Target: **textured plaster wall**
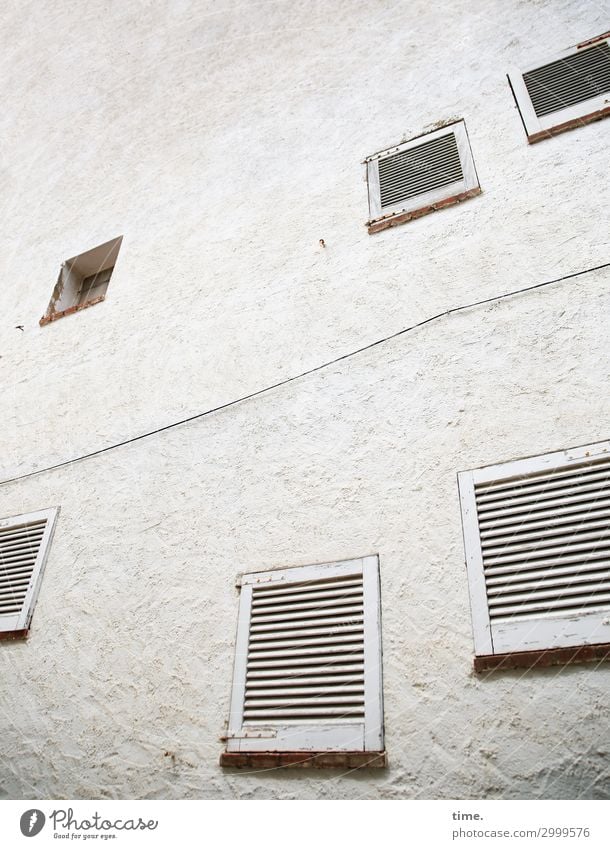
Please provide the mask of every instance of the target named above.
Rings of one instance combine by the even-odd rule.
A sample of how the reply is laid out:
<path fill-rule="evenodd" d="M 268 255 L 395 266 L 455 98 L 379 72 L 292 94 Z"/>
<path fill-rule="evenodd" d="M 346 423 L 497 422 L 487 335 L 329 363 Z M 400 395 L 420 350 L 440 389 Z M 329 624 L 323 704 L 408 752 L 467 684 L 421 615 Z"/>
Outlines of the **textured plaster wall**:
<path fill-rule="evenodd" d="M 0 488 L 0 516 L 60 505 L 61 512 L 28 642 L 0 645 L 0 794 L 11 797 L 521 797 L 603 797 L 607 764 L 607 669 L 588 666 L 475 678 L 455 474 L 459 470 L 608 438 L 608 269 L 452 316 L 235 408 L 87 461 Z M 26 3 L 10 7 L 2 22 L 0 63 L 5 89 L 0 125 L 3 202 L 0 373 L 4 394 L 2 478 L 82 454 L 251 392 L 459 304 L 607 263 L 607 121 L 528 148 L 504 71 L 607 29 L 602 8 L 591 2 L 448 3 L 443 6 L 356 1 L 327 4 L 250 3 L 221 8 L 211 3 Z M 381 563 L 387 771 L 339 776 L 331 772 L 224 773 L 216 766 L 228 707 L 238 598 L 233 579 L 243 571 L 347 558 L 377 552 Z M 362 157 L 450 117 L 465 117 L 483 192 L 477 199 L 372 237 L 366 234 L 367 204 Z M 61 261 L 118 235 L 125 236 L 105 303 L 41 329 L 37 323 L 50 297 Z"/>

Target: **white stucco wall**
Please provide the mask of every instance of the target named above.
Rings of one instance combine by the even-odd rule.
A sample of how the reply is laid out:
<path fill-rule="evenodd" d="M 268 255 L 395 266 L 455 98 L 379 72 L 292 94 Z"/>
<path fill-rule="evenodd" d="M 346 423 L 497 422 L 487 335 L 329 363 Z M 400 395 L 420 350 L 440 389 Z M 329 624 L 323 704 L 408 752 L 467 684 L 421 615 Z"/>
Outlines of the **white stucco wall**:
<path fill-rule="evenodd" d="M 1 517 L 59 504 L 61 511 L 29 640 L 0 646 L 2 689 L 0 795 L 12 797 L 602 797 L 606 791 L 608 668 L 587 666 L 475 678 L 456 480 L 456 471 L 608 438 L 609 269 L 448 317 L 237 407 L 101 456 L 0 488 Z M 101 448 L 259 389 L 452 307 L 601 265 L 610 260 L 607 232 L 607 121 L 529 147 L 506 81 L 505 70 L 607 29 L 596 2 L 447 4 L 443 6 L 352 1 L 329 4 L 246 3 L 227 8 L 188 2 L 111 4 L 25 3 L 10 9 L 2 23 L 4 106 L 0 118 L 5 225 L 0 237 L 2 334 L 0 368 L 4 397 L 2 480 Z M 233 580 L 239 572 L 349 558 L 375 552 L 381 559 L 387 770 L 338 776 L 329 772 L 223 773 L 217 763 L 228 705 L 238 598 Z M 363 156 L 453 116 L 466 120 L 483 195 L 377 236 L 368 236 Z M 62 261 L 120 234 L 124 240 L 105 303 L 39 328 Z"/>

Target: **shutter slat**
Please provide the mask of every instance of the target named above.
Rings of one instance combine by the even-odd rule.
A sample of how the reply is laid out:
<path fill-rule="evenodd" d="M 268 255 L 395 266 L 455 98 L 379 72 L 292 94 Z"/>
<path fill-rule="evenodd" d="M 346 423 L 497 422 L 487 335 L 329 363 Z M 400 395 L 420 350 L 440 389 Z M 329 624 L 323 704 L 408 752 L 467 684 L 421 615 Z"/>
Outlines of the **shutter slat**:
<path fill-rule="evenodd" d="M 362 597 L 362 588 L 357 586 L 352 587 L 343 587 L 336 589 L 329 589 L 314 591 L 294 593 L 292 596 L 282 595 L 278 600 L 266 596 L 262 601 L 256 600 L 253 604 L 252 613 L 254 614 L 271 612 L 277 609 L 286 609 L 287 605 L 292 609 L 299 609 L 294 606 L 300 603 L 306 604 L 307 607 L 315 605 L 322 600 L 327 600 L 338 599 L 339 601 L 347 598 Z"/>
<path fill-rule="evenodd" d="M 610 475 L 601 481 L 596 480 L 591 482 L 585 481 L 581 483 L 576 482 L 572 485 L 557 489 L 547 490 L 543 487 L 537 487 L 535 494 L 528 491 L 522 493 L 518 490 L 509 496 L 498 500 L 493 499 L 480 506 L 479 513 L 482 517 L 490 510 L 494 510 L 521 505 L 539 505 L 544 509 L 547 501 L 552 499 L 554 504 L 558 503 L 557 499 L 561 499 L 562 502 L 567 501 L 572 497 L 593 492 L 599 492 L 601 482 L 610 485 Z"/>
<path fill-rule="evenodd" d="M 345 715 L 350 722 L 364 714 L 364 678 L 363 584 L 361 576 L 342 581 L 318 579 L 305 584 L 253 586 L 249 630 L 244 703 L 244 722 L 293 723 L 299 719 L 319 718 L 324 721 Z"/>
<path fill-rule="evenodd" d="M 293 708 L 289 709 L 283 708 L 269 708 L 262 710 L 245 710 L 244 713 L 245 720 L 257 718 L 259 724 L 265 724 L 268 720 L 276 724 L 282 724 L 290 718 L 303 717 L 316 717 L 322 719 L 333 716 L 350 717 L 356 716 L 360 717 L 364 717 L 364 708 L 356 705 L 352 706 L 347 705 L 343 707 L 332 707 L 328 706 Z"/>
<path fill-rule="evenodd" d="M 334 654 L 326 657 L 306 656 L 295 656 L 291 658 L 262 659 L 252 660 L 248 660 L 248 674 L 251 669 L 269 669 L 274 667 L 289 666 L 310 666 L 322 664 L 334 665 L 338 663 L 348 662 L 352 661 L 357 662 L 363 661 L 364 656 L 361 651 L 355 651 L 351 652 L 344 652 L 340 654 Z"/>
<path fill-rule="evenodd" d="M 33 563 L 17 563 L 6 566 L 0 563 L 0 582 L 5 576 L 7 580 L 18 577 L 20 575 L 31 575 L 32 571 Z"/>
<path fill-rule="evenodd" d="M 343 605 L 352 605 L 363 597 L 361 593 L 354 592 L 349 595 L 338 596 L 330 599 L 324 598 L 317 600 L 313 597 L 310 601 L 287 604 L 267 605 L 255 610 L 253 604 L 252 617 L 253 621 L 259 618 L 259 615 L 264 616 L 272 614 L 291 613 L 298 611 L 308 611 L 312 610 L 316 611 L 322 608 L 339 608 Z"/>
<path fill-rule="evenodd" d="M 329 705 L 352 705 L 361 706 L 363 699 L 364 691 L 362 687 L 361 690 L 352 694 L 338 695 L 324 691 L 320 691 L 313 695 L 299 695 L 295 698 L 290 698 L 287 694 L 276 697 L 247 697 L 245 702 L 246 712 L 250 708 L 258 708 L 271 707 L 279 709 L 283 707 L 295 707 L 299 706 L 310 707 L 321 707 L 326 704 Z"/>
<path fill-rule="evenodd" d="M 346 664 L 330 663 L 322 665 L 311 664 L 291 667 L 284 663 L 280 675 L 282 680 L 307 679 L 317 682 L 326 682 L 329 676 L 336 680 L 352 680 L 356 677 L 364 674 L 364 666 L 360 663 Z M 247 680 L 260 681 L 275 681 L 274 668 L 248 669 Z"/>
<path fill-rule="evenodd" d="M 523 78 L 536 115 L 541 117 L 604 94 L 610 90 L 610 46 L 605 42 L 564 58 L 524 73 Z"/>
<path fill-rule="evenodd" d="M 521 516 L 535 518 L 543 514 L 542 511 L 547 511 L 552 508 L 557 508 L 564 511 L 571 509 L 583 510 L 583 504 L 589 505 L 593 508 L 602 506 L 606 506 L 605 493 L 596 498 L 597 492 L 586 492 L 581 494 L 576 491 L 569 497 L 558 499 L 550 499 L 543 502 L 527 502 L 514 506 L 507 505 L 501 508 L 492 510 L 482 510 L 479 515 L 482 523 L 496 518 L 512 516 Z"/>
<path fill-rule="evenodd" d="M 256 605 L 262 599 L 271 598 L 276 599 L 288 595 L 292 595 L 306 591 L 317 592 L 321 591 L 317 583 L 307 582 L 293 583 L 286 586 L 281 586 L 274 590 L 260 589 L 257 585 L 256 594 Z M 361 582 L 356 578 L 344 578 L 329 580 L 327 589 L 336 589 L 356 587 L 361 586 Z"/>
<path fill-rule="evenodd" d="M 298 680 L 286 681 L 282 679 L 268 683 L 250 682 L 248 688 L 252 698 L 260 696 L 288 694 L 289 695 L 310 694 L 314 692 L 321 694 L 337 692 L 344 693 L 359 692 L 363 690 L 363 676 L 358 680 L 345 680 L 329 682 L 322 678 L 309 681 Z"/>
<path fill-rule="evenodd" d="M 0 555 L 0 564 L 3 566 L 8 566 L 25 562 L 34 562 L 36 559 L 36 553 L 29 551 L 30 552 L 11 553 L 6 556 Z"/>
<path fill-rule="evenodd" d="M 23 522 L 0 529 L 0 615 L 24 613 L 29 591 L 37 565 L 43 538 L 44 538 L 48 520 L 44 518 L 29 522 Z"/>
<path fill-rule="evenodd" d="M 513 619 L 519 616 L 530 616 L 534 613 L 543 613 L 572 611 L 576 613 L 590 608 L 605 609 L 610 601 L 610 592 L 604 594 L 594 595 L 585 595 L 575 598 L 570 597 L 556 600 L 544 600 L 537 602 L 517 604 L 494 608 L 492 620 L 500 616 L 510 615 Z"/>
<path fill-rule="evenodd" d="M 574 541 L 580 538 L 575 534 L 571 540 L 562 545 L 550 547 L 520 547 L 515 553 L 510 546 L 506 546 L 504 550 L 511 553 L 492 557 L 484 556 L 484 565 L 491 567 L 505 564 L 527 562 L 545 564 L 552 564 L 562 562 L 580 562 L 584 559 L 608 557 L 610 553 L 610 541 L 608 537 L 594 539 L 587 542 L 579 543 Z M 582 552 L 583 554 L 570 554 L 575 552 Z"/>
<path fill-rule="evenodd" d="M 546 579 L 551 583 L 564 580 L 565 576 L 569 577 L 571 581 L 589 580 L 588 575 L 595 577 L 599 572 L 606 572 L 610 566 L 610 559 L 600 561 L 592 561 L 584 566 L 579 567 L 575 570 L 574 566 L 556 567 L 549 569 L 536 569 L 534 563 L 516 571 L 505 570 L 498 574 L 489 574 L 486 579 L 486 584 L 489 595 L 496 591 L 495 587 L 509 587 L 516 583 L 527 581 L 536 581 Z"/>
<path fill-rule="evenodd" d="M 524 542 L 530 540 L 535 541 L 540 540 L 542 545 L 544 540 L 548 539 L 550 543 L 563 538 L 570 537 L 577 531 L 580 539 L 593 539 L 596 533 L 602 534 L 606 529 L 610 528 L 610 524 L 607 519 L 596 521 L 590 521 L 585 515 L 585 519 L 578 524 L 569 524 L 563 525 L 550 522 L 546 523 L 542 522 L 538 524 L 538 529 L 530 532 L 529 528 L 523 533 L 521 525 L 516 526 L 513 534 L 493 537 L 489 534 L 482 542 L 482 548 L 485 554 L 500 550 L 507 544 L 513 544 L 516 538 Z M 584 533 L 582 528 L 588 528 L 590 532 Z"/>
<path fill-rule="evenodd" d="M 289 639 L 270 639 L 263 642 L 250 642 L 250 655 L 260 657 L 269 656 L 269 652 L 286 648 L 298 648 L 317 645 L 324 646 L 331 646 L 337 644 L 347 644 L 356 641 L 362 643 L 363 631 L 362 627 L 342 631 L 340 635 L 318 637 L 306 636 L 301 638 Z"/>
<path fill-rule="evenodd" d="M 556 467 L 549 471 L 475 486 L 475 497 L 481 537 L 481 549 L 488 608 L 491 621 L 551 615 L 572 615 L 581 610 L 604 608 L 610 600 L 610 459 L 606 456 L 599 461 L 578 463 L 566 468 Z"/>
<path fill-rule="evenodd" d="M 300 637 L 307 638 L 322 637 L 325 639 L 335 635 L 353 632 L 363 632 L 363 624 L 361 616 L 359 621 L 354 623 L 342 623 L 326 628 L 297 629 L 292 631 L 271 631 L 263 634 L 257 633 L 252 634 L 250 642 L 257 646 L 275 643 L 279 641 L 292 640 Z M 312 624 L 317 624 L 315 620 L 312 620 Z"/>
<path fill-rule="evenodd" d="M 509 516 L 503 519 L 501 514 L 493 519 L 484 522 L 480 521 L 480 530 L 482 538 L 487 538 L 495 534 L 506 533 L 506 528 L 521 527 L 527 529 L 550 525 L 578 521 L 589 516 L 594 519 L 610 515 L 610 500 L 596 500 L 595 508 L 582 512 L 583 508 L 578 504 L 563 508 L 557 508 L 553 510 L 538 511 L 532 515 L 531 523 L 527 518 Z"/>
<path fill-rule="evenodd" d="M 519 574 L 537 569 L 543 570 L 547 566 L 551 565 L 553 573 L 561 573 L 563 568 L 572 574 L 576 571 L 582 569 L 586 570 L 606 568 L 610 563 L 610 559 L 586 560 L 578 558 L 571 564 L 566 564 L 566 560 L 562 561 L 556 560 L 549 564 L 536 560 L 527 561 L 522 567 L 512 566 L 487 567 L 485 570 L 486 578 L 493 576 Z"/>
<path fill-rule="evenodd" d="M 604 474 L 610 470 L 610 455 L 599 459 L 593 460 L 571 467 L 555 467 L 547 471 L 533 473 L 526 475 L 520 475 L 495 481 L 477 484 L 477 501 L 479 493 L 483 496 L 489 493 L 513 489 L 519 486 L 526 487 L 535 486 L 539 483 L 555 483 L 558 479 L 567 481 L 574 477 L 585 477 L 589 478 L 594 474 Z"/>
<path fill-rule="evenodd" d="M 306 642 L 296 646 L 287 648 L 287 649 L 280 648 L 262 651 L 256 650 L 249 650 L 248 655 L 254 663 L 263 660 L 271 660 L 277 658 L 292 657 L 296 660 L 310 655 L 319 656 L 322 654 L 327 655 L 329 650 L 322 652 L 320 648 L 306 648 L 312 643 Z M 358 651 L 362 643 L 361 637 L 354 636 L 355 649 L 347 638 L 339 638 L 332 641 L 336 647 L 341 649 L 344 653 L 349 654 L 352 650 Z M 321 641 L 311 641 L 320 645 Z"/>
<path fill-rule="evenodd" d="M 21 534 L 18 536 L 0 536 L 0 550 L 8 550 L 17 547 L 26 547 L 31 543 L 35 544 L 41 539 L 44 534 L 44 528 L 39 533 L 38 531 L 27 534 Z"/>
<path fill-rule="evenodd" d="M 571 555 L 567 553 L 553 558 L 539 558 L 532 556 L 528 558 L 526 554 L 520 558 L 509 561 L 503 560 L 504 565 L 490 565 L 484 561 L 484 567 L 487 574 L 500 574 L 514 571 L 518 568 L 520 564 L 525 564 L 529 568 L 562 566 L 568 564 L 578 564 L 580 565 L 597 561 L 602 561 L 607 562 L 610 552 L 607 548 L 598 552 L 594 551 L 582 554 Z M 566 551 L 571 550 L 567 546 Z"/>
<path fill-rule="evenodd" d="M 382 208 L 395 205 L 416 196 L 464 179 L 456 138 L 452 131 L 443 136 L 380 159 L 378 165 L 381 204 Z"/>
<path fill-rule="evenodd" d="M 0 596 L 4 596 L 10 594 L 14 594 L 25 590 L 29 584 L 31 578 L 27 577 L 27 578 L 12 582 L 0 582 Z"/>
<path fill-rule="evenodd" d="M 596 471 L 585 474 L 577 473 L 570 477 L 565 475 L 541 482 L 533 481 L 525 481 L 520 484 L 513 484 L 499 488 L 494 491 L 481 493 L 477 500 L 479 504 L 484 504 L 501 499 L 512 493 L 527 495 L 538 492 L 548 493 L 554 490 L 584 485 L 601 481 L 610 481 L 610 468 L 605 468 L 601 471 Z"/>
<path fill-rule="evenodd" d="M 0 528 L 0 546 L 2 546 L 4 539 L 17 538 L 24 536 L 28 536 L 32 534 L 37 533 L 40 529 L 44 530 L 47 520 L 43 519 L 38 521 Z"/>
<path fill-rule="evenodd" d="M 347 621 L 354 624 L 364 621 L 362 614 L 349 614 L 348 617 L 340 617 L 336 616 L 330 617 L 323 616 L 309 620 L 305 619 L 300 619 L 288 620 L 278 623 L 272 624 L 252 625 L 250 630 L 252 635 L 256 635 L 268 633 L 290 632 L 300 630 L 310 632 L 314 629 L 318 628 L 323 629 L 329 627 L 342 625 Z"/>
<path fill-rule="evenodd" d="M 557 589 L 559 593 L 564 589 L 575 587 L 587 583 L 586 592 L 594 591 L 593 585 L 596 581 L 601 583 L 602 588 L 608 586 L 607 582 L 610 578 L 610 571 L 604 570 L 589 572 L 580 572 L 576 574 L 555 575 L 552 570 L 534 580 L 507 582 L 497 588 L 488 584 L 488 596 L 490 600 L 498 598 L 504 599 L 511 593 L 534 592 L 538 589 L 545 588 Z"/>
<path fill-rule="evenodd" d="M 310 610 L 301 610 L 279 614 L 251 617 L 252 624 L 275 623 L 280 623 L 300 621 L 307 619 L 314 619 L 320 615 L 318 611 L 314 609 Z M 323 611 L 325 616 L 334 616 L 343 615 L 347 617 L 364 614 L 362 604 L 350 606 L 327 608 Z"/>
<path fill-rule="evenodd" d="M 491 608 L 505 605 L 511 603 L 517 603 L 522 602 L 526 603 L 543 602 L 555 599 L 569 599 L 572 604 L 571 596 L 578 596 L 597 599 L 602 595 L 610 599 L 609 583 L 605 582 L 592 583 L 584 585 L 573 585 L 567 581 L 563 586 L 549 587 L 546 582 L 535 585 L 535 589 L 523 592 L 505 592 L 501 595 L 490 597 L 489 603 Z"/>

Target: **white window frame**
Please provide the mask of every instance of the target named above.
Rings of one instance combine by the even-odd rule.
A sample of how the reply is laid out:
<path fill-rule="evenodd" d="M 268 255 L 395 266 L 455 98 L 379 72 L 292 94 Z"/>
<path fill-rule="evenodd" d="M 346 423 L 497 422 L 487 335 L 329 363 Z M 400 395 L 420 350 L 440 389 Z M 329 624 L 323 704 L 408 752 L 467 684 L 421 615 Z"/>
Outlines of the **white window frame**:
<path fill-rule="evenodd" d="M 40 543 L 31 578 L 21 611 L 18 613 L 0 614 L 0 632 L 7 632 L 27 630 L 30 624 L 40 589 L 41 583 L 50 548 L 59 508 L 55 507 L 34 512 L 6 518 L 0 520 L 0 531 L 13 527 L 41 520 L 46 518 L 46 525 Z"/>
<path fill-rule="evenodd" d="M 321 751 L 378 752 L 383 750 L 384 733 L 383 725 L 382 673 L 379 562 L 377 555 L 339 562 L 279 569 L 242 575 L 229 724 L 227 734 L 227 752 L 244 752 Z M 364 691 L 365 713 L 364 722 L 344 724 L 316 723 L 283 725 L 243 726 L 243 718 L 251 606 L 253 586 L 259 584 L 300 582 L 363 574 L 364 620 Z"/>
<path fill-rule="evenodd" d="M 553 56 L 545 56 L 539 60 L 528 63 L 527 67 L 519 69 L 515 68 L 510 69 L 507 75 L 530 142 L 538 141 L 553 135 L 553 130 L 557 130 L 563 125 L 579 119 L 586 119 L 605 109 L 610 115 L 610 94 L 606 92 L 596 97 L 544 116 L 538 117 L 534 110 L 530 96 L 524 81 L 523 75 L 542 66 L 568 57 L 597 45 L 604 43 L 610 44 L 610 37 L 598 37 L 571 47 Z"/>
<path fill-rule="evenodd" d="M 585 460 L 610 454 L 610 440 L 599 443 L 522 459 L 458 473 L 458 479 L 475 651 L 475 655 L 480 656 L 610 643 L 610 616 L 608 612 L 582 613 L 523 619 L 513 622 L 491 624 L 489 614 L 475 496 L 475 484 L 494 482 L 561 467 L 567 469 Z"/>
<path fill-rule="evenodd" d="M 415 211 L 479 187 L 479 183 L 468 137 L 465 122 L 461 120 L 393 147 L 378 152 L 366 158 L 370 224 L 393 216 Z M 463 179 L 411 198 L 406 201 L 382 208 L 381 203 L 379 175 L 379 161 L 395 154 L 418 146 L 441 137 L 453 132 L 455 136 L 463 174 Z"/>

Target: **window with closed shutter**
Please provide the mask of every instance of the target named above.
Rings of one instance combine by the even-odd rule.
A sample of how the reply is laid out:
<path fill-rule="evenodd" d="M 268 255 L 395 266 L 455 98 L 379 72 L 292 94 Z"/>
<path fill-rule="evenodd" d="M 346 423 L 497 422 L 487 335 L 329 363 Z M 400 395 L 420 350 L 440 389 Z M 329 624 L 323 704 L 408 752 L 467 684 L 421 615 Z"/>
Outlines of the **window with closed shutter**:
<path fill-rule="evenodd" d="M 476 655 L 488 655 L 610 643 L 610 441 L 594 445 L 540 456 L 459 474 L 459 483 Z"/>
<path fill-rule="evenodd" d="M 245 575 L 242 580 L 234 673 L 227 747 L 227 752 L 362 752 L 383 750 L 383 731 L 378 558 L 371 556 L 346 562 L 283 569 Z"/>
<path fill-rule="evenodd" d="M 610 43 L 609 32 L 590 40 L 570 49 L 555 57 L 531 65 L 527 70 L 512 70 L 508 77 L 531 144 L 558 133 L 610 115 Z"/>
<path fill-rule="evenodd" d="M 36 512 L 0 520 L 0 632 L 24 631 L 28 629 L 36 601 L 57 513 L 57 507 Z"/>
<path fill-rule="evenodd" d="M 369 194 L 369 233 L 397 223 L 401 223 L 431 211 L 478 194 L 480 190 L 464 122 L 460 121 L 366 158 Z"/>

